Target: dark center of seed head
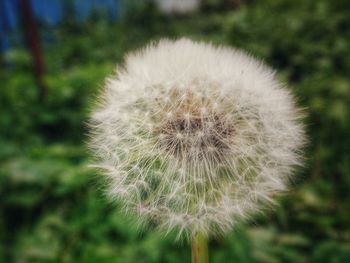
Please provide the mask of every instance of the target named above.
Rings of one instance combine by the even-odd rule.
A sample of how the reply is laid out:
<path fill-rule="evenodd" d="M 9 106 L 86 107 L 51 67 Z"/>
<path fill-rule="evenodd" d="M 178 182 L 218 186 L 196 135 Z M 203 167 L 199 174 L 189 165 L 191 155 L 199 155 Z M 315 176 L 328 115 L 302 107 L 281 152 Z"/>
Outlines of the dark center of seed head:
<path fill-rule="evenodd" d="M 230 148 L 228 144 L 234 132 L 233 126 L 226 121 L 219 114 L 215 114 L 204 116 L 187 114 L 185 115 L 179 115 L 166 121 L 156 132 L 161 135 L 159 141 L 161 147 L 177 157 L 202 159 L 206 157 L 213 157 L 217 158 L 221 156 Z"/>

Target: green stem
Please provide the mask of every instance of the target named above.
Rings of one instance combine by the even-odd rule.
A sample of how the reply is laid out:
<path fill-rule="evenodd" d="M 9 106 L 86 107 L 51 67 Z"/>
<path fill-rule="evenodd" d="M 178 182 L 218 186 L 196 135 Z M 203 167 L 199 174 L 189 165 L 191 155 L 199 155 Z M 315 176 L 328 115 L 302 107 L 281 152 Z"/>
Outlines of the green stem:
<path fill-rule="evenodd" d="M 192 238 L 192 263 L 207 263 L 209 262 L 208 251 L 208 241 L 207 237 L 199 233 Z"/>

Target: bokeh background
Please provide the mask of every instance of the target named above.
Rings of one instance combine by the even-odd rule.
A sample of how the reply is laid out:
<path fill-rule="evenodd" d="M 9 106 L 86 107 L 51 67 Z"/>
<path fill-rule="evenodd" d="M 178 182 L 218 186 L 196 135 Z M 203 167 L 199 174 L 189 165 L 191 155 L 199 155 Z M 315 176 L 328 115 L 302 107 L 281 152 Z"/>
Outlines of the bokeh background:
<path fill-rule="evenodd" d="M 176 38 L 185 37 L 238 47 L 260 58 L 277 70 L 279 79 L 288 85 L 308 114 L 305 121 L 310 142 L 306 150 L 306 164 L 294 177 L 291 191 L 279 200 L 280 206 L 264 215 L 257 215 L 254 220 L 241 224 L 224 238 L 210 240 L 210 262 L 259 262 L 264 263 L 287 262 L 350 262 L 350 0 L 187 0 L 123 0 L 0 0 L 0 212 L 0 262 L 101 262 L 190 262 L 190 247 L 184 242 L 174 243 L 172 235 L 165 237 L 151 230 L 139 231 L 118 208 L 118 204 L 111 204 L 104 197 L 96 172 L 88 168 L 89 154 L 85 146 L 89 108 L 105 77 L 113 72 L 125 53 L 162 37 Z"/>

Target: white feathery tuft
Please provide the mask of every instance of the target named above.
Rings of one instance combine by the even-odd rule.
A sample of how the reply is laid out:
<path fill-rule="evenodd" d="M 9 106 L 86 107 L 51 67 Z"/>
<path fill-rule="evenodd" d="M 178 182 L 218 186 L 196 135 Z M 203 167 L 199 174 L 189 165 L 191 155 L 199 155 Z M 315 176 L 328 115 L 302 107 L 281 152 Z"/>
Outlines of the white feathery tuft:
<path fill-rule="evenodd" d="M 141 222 L 152 222 L 165 231 L 177 230 L 179 237 L 185 236 L 190 237 L 199 231 L 205 235 L 218 235 L 230 230 L 237 221 L 253 214 L 268 204 L 274 203 L 275 195 L 286 190 L 289 177 L 302 160 L 301 149 L 305 140 L 300 110 L 295 106 L 294 99 L 288 90 L 276 79 L 273 70 L 243 52 L 230 48 L 218 47 L 185 39 L 174 41 L 162 40 L 127 56 L 123 67 L 107 80 L 100 101 L 91 118 L 91 147 L 96 158 L 95 165 L 103 170 L 108 179 L 108 190 L 109 196 L 122 202 L 127 211 L 137 213 Z"/>

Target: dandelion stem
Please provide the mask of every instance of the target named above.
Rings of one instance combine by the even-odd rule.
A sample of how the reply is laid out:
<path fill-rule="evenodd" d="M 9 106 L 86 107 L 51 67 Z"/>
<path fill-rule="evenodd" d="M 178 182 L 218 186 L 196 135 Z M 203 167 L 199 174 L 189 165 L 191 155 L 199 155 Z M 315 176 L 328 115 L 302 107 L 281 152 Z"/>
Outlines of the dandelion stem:
<path fill-rule="evenodd" d="M 207 263 L 209 262 L 208 251 L 208 238 L 202 234 L 198 233 L 192 237 L 192 263 Z"/>

